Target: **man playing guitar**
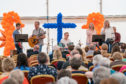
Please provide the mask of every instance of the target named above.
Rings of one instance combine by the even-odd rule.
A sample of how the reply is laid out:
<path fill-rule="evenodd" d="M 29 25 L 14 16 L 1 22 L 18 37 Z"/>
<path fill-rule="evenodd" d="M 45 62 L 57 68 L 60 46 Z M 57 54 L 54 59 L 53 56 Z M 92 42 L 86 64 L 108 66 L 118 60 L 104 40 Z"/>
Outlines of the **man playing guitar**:
<path fill-rule="evenodd" d="M 34 26 L 35 24 L 35 29 L 33 30 L 32 37 L 35 36 L 36 36 L 36 38 L 38 41 L 37 45 L 39 45 L 39 52 L 41 52 L 42 48 L 42 47 L 44 44 L 43 40 L 45 37 L 45 32 L 42 28 L 38 27 L 40 26 L 40 22 L 39 21 L 35 21 Z"/>

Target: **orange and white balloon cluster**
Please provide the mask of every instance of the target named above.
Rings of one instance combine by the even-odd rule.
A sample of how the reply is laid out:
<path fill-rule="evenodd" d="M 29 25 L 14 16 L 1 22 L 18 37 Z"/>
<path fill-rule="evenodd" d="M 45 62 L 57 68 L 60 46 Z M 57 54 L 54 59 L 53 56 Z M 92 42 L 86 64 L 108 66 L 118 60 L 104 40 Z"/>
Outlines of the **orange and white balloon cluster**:
<path fill-rule="evenodd" d="M 15 29 L 14 23 L 20 23 L 22 28 L 23 26 L 24 28 L 24 24 L 22 24 L 20 18 L 18 14 L 13 11 L 7 13 L 3 13 L 3 16 L 1 24 L 3 29 L 2 31 L 0 28 L 0 31 L 2 35 L 0 38 L 0 41 L 2 41 L 1 45 L 0 43 L 0 48 L 3 47 L 4 47 L 4 56 L 9 56 L 10 54 L 10 50 L 14 50 L 15 48 L 13 37 L 13 33 Z"/>
<path fill-rule="evenodd" d="M 95 13 L 94 12 L 90 14 L 89 14 L 87 18 L 87 24 L 82 26 L 82 29 L 88 29 L 89 28 L 89 24 L 92 23 L 94 24 L 95 28 L 95 29 L 97 32 L 97 34 L 100 34 L 102 28 L 104 23 L 104 16 L 103 15 L 99 13 Z"/>

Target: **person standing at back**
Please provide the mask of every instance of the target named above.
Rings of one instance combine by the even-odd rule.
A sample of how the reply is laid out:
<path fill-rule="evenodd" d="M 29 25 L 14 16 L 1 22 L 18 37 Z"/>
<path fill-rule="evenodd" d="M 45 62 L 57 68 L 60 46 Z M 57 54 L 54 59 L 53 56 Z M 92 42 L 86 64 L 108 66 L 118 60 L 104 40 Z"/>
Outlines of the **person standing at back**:
<path fill-rule="evenodd" d="M 37 36 L 37 38 L 39 41 L 37 45 L 39 45 L 39 52 L 43 51 L 42 50 L 42 46 L 44 45 L 43 39 L 45 38 L 45 32 L 42 28 L 38 27 L 40 26 L 40 22 L 39 21 L 35 21 L 34 26 L 35 24 L 35 29 L 33 31 L 32 36 Z"/>

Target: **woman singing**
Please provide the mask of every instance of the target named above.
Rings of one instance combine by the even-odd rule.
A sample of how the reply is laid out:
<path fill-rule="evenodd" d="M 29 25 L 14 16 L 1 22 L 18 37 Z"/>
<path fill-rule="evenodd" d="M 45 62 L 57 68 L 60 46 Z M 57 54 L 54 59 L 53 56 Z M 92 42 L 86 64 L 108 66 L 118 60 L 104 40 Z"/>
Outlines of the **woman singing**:
<path fill-rule="evenodd" d="M 96 35 L 96 31 L 94 27 L 94 24 L 92 23 L 89 24 L 89 29 L 86 31 L 87 35 L 86 45 L 90 46 L 88 45 L 93 44 L 95 44 L 95 42 L 92 42 L 92 36 L 95 35 Z"/>

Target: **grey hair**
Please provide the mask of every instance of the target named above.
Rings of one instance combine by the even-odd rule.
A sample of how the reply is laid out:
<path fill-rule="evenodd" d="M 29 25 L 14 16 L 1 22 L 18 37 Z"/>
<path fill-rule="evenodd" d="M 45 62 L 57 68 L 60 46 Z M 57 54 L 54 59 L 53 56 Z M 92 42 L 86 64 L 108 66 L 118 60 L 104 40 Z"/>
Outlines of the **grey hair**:
<path fill-rule="evenodd" d="M 56 84 L 77 84 L 77 82 L 75 80 L 68 77 L 64 77 L 62 78 L 59 80 L 58 80 Z"/>
<path fill-rule="evenodd" d="M 107 58 L 103 57 L 102 60 L 99 61 L 98 65 L 103 66 L 109 68 L 110 68 L 110 60 Z"/>
<path fill-rule="evenodd" d="M 24 73 L 20 70 L 19 69 L 11 71 L 10 76 L 9 74 L 9 78 L 14 78 L 16 80 L 18 80 L 16 81 L 20 84 L 22 84 L 24 80 Z"/>
<path fill-rule="evenodd" d="M 1 83 L 4 84 L 20 84 L 13 78 L 9 78 L 5 80 Z"/>
<path fill-rule="evenodd" d="M 120 84 L 126 84 L 126 78 L 124 74 L 119 72 L 112 74 L 111 77 L 114 78 L 119 81 Z"/>
<path fill-rule="evenodd" d="M 70 55 L 73 56 L 76 54 L 79 54 L 79 52 L 75 49 L 71 51 Z"/>
<path fill-rule="evenodd" d="M 96 69 L 93 74 L 93 78 L 94 84 L 99 84 L 101 80 L 102 80 L 109 77 L 110 75 L 110 69 L 108 69 L 105 67 L 100 67 Z"/>
<path fill-rule="evenodd" d="M 99 54 L 97 56 L 96 54 L 93 58 L 93 63 L 94 65 L 98 65 L 100 60 L 104 59 L 103 58 L 103 56 Z"/>

